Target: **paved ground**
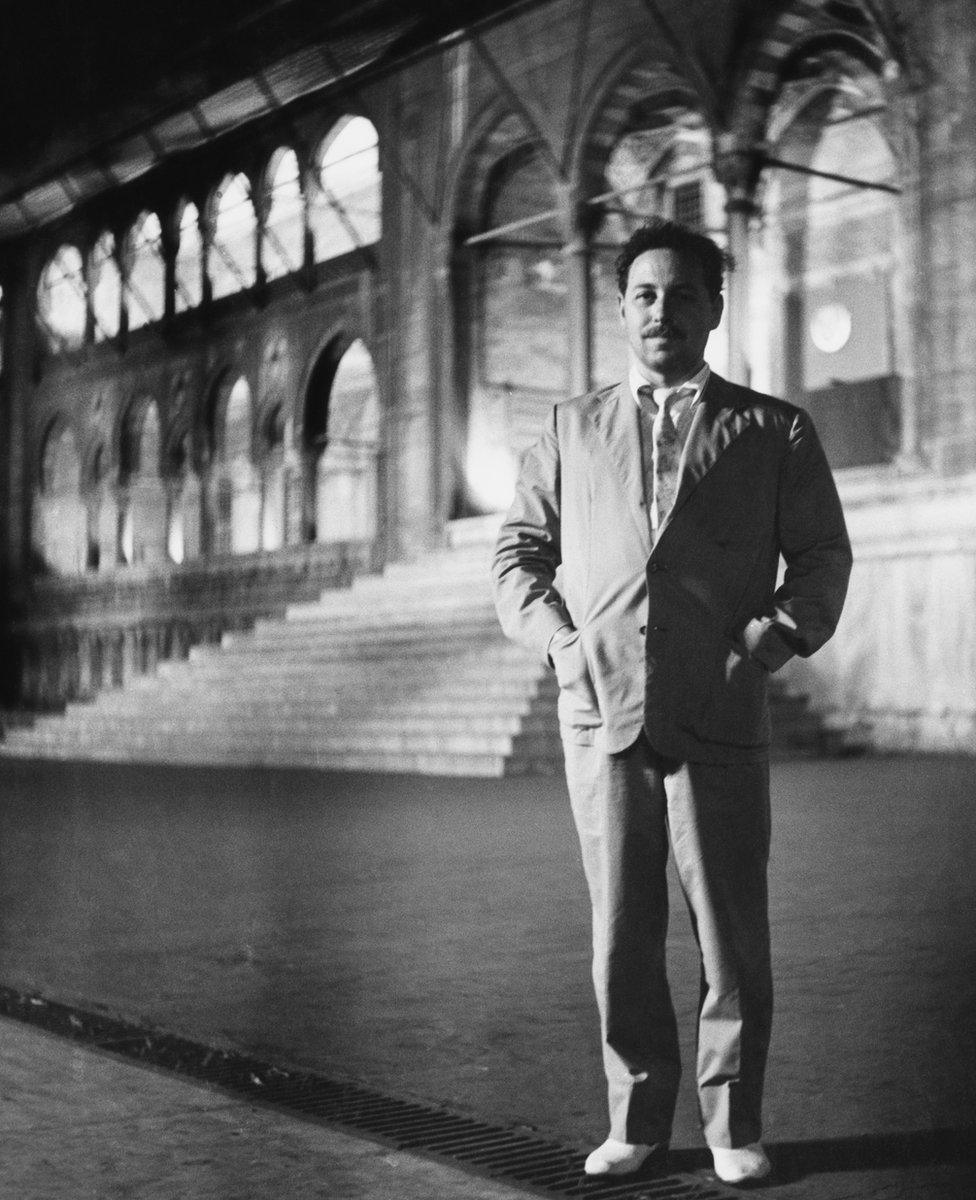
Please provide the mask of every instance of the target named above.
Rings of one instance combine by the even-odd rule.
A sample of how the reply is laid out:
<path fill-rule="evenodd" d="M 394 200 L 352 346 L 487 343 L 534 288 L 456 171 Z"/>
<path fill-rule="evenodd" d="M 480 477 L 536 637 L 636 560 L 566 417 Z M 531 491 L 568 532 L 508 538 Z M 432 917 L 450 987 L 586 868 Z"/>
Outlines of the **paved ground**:
<path fill-rule="evenodd" d="M 427 1200 L 444 1197 L 454 1200 L 519 1200 L 523 1193 L 343 1133 L 231 1100 L 213 1091 L 102 1056 L 12 1022 L 0 1021 L 0 1139 L 3 1167 L 0 1176 L 0 1200 L 330 1200 Z"/>
<path fill-rule="evenodd" d="M 581 1147 L 603 1137 L 605 1117 L 588 977 L 587 905 L 561 781 L 476 781 L 282 772 L 245 772 L 35 764 L 0 762 L 0 982 L 147 1022 L 500 1122 L 521 1123 Z M 769 1081 L 766 1136 L 786 1180 L 766 1194 L 795 1200 L 930 1200 L 976 1196 L 976 1165 L 961 1152 L 976 1120 L 976 760 L 915 758 L 777 764 L 772 889 L 778 1012 Z M 688 1063 L 698 971 L 688 923 L 676 897 L 671 970 Z M 690 1086 L 684 1088 L 675 1134 L 677 1169 L 704 1167 Z M 277 1196 L 384 1196 L 345 1181 L 321 1194 L 297 1170 Z M 177 1171 L 181 1133 L 158 1152 Z M 212 1160 L 228 1152 L 214 1126 Z M 439 1183 L 430 1196 L 470 1195 Z M 181 1197 L 248 1193 L 182 1190 Z M 294 1152 L 280 1151 L 287 1176 Z"/>

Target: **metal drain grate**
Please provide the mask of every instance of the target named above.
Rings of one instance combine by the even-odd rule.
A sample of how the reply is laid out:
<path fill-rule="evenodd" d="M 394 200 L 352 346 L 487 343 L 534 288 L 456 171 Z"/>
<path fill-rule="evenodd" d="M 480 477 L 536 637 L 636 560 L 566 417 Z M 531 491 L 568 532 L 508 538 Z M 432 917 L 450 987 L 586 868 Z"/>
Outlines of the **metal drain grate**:
<path fill-rule="evenodd" d="M 585 1200 L 722 1200 L 735 1194 L 712 1180 L 694 1175 L 673 1174 L 654 1178 L 604 1182 L 587 1180 L 583 1173 L 584 1154 L 529 1132 L 492 1125 L 418 1102 L 402 1100 L 354 1084 L 331 1080 L 311 1072 L 285 1069 L 244 1054 L 219 1049 L 18 991 L 0 984 L 0 1014 L 108 1052 L 226 1090 L 242 1098 L 279 1108 L 384 1141 L 398 1149 L 433 1156 L 481 1175 L 555 1197 L 581 1197 Z"/>

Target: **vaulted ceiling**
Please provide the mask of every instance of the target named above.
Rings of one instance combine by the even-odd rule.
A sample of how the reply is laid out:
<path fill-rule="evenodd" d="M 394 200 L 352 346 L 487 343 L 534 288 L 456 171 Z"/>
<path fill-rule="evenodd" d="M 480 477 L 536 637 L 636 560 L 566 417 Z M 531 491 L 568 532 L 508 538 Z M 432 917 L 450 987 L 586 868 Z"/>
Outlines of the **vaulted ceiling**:
<path fill-rule="evenodd" d="M 195 148 L 248 121 L 350 79 L 386 71 L 458 33 L 547 0 L 422 0 L 361 0 L 349 3 L 312 0 L 95 0 L 73 4 L 60 0 L 30 0 L 10 6 L 2 21 L 4 60 L 0 75 L 0 238 L 15 237 L 68 212 L 79 202 L 137 178 L 167 158 Z"/>
<path fill-rule="evenodd" d="M 5 53 L 0 76 L 0 240 L 17 237 L 70 212 L 79 203 L 139 178 L 168 159 L 201 146 L 250 121 L 301 100 L 387 72 L 413 58 L 519 12 L 569 2 L 589 6 L 590 0 L 241 0 L 28 0 L 8 7 L 0 28 Z M 641 11 L 666 49 L 719 102 L 737 56 L 786 3 L 775 0 L 619 0 Z M 812 0 L 806 8 L 857 9 L 851 0 Z M 879 12 L 887 0 L 867 0 Z"/>

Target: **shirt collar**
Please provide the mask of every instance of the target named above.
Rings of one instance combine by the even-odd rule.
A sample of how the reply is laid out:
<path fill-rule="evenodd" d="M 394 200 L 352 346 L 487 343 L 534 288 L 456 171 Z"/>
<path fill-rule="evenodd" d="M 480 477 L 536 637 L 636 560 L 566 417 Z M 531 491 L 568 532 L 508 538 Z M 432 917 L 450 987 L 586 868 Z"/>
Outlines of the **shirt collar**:
<path fill-rule="evenodd" d="M 661 389 L 655 388 L 655 401 L 659 391 L 670 392 L 682 387 L 694 389 L 694 395 L 687 407 L 691 408 L 699 400 L 702 392 L 710 376 L 710 366 L 705 362 L 700 369 L 692 376 L 681 383 Z M 635 367 L 631 366 L 629 374 L 629 383 L 635 402 L 639 405 L 638 388 L 650 386 L 644 378 Z"/>

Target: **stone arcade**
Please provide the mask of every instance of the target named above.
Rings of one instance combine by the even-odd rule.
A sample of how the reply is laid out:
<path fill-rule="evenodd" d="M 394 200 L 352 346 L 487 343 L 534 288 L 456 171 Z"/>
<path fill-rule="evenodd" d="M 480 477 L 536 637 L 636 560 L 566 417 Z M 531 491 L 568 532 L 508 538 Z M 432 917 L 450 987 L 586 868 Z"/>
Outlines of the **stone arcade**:
<path fill-rule="evenodd" d="M 967 65 L 976 48 L 969 6 L 961 0 L 783 0 L 777 3 L 586 0 L 471 4 L 448 16 L 440 5 L 351 4 L 342 18 L 294 1 L 284 5 L 243 4 L 230 30 L 203 4 L 180 52 L 122 86 L 74 84 L 84 121 L 39 109 L 26 135 L 9 122 L 0 174 L 0 277 L 3 329 L 0 411 L 3 704 L 10 713 L 49 709 L 108 690 L 190 650 L 391 563 L 412 562 L 422 578 L 425 556 L 474 538 L 509 501 L 518 455 L 553 400 L 620 377 L 612 269 L 614 247 L 646 213 L 667 212 L 724 240 L 738 264 L 708 357 L 721 372 L 801 403 L 814 415 L 837 475 L 856 551 L 851 594 L 839 633 L 813 664 L 793 663 L 788 685 L 808 695 L 817 712 L 877 747 L 976 750 L 976 95 Z M 77 41 L 77 78 L 111 69 L 92 36 Z M 9 82 L 40 102 L 52 78 L 31 83 L 29 62 Z M 533 666 L 525 695 L 544 686 Z"/>

